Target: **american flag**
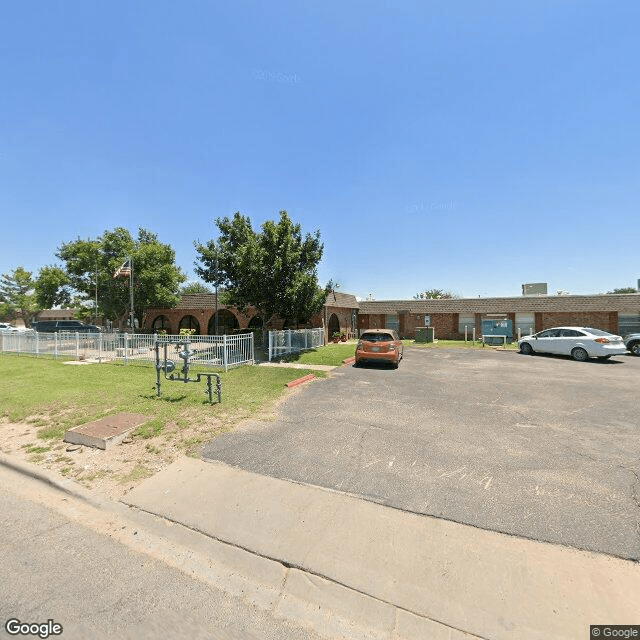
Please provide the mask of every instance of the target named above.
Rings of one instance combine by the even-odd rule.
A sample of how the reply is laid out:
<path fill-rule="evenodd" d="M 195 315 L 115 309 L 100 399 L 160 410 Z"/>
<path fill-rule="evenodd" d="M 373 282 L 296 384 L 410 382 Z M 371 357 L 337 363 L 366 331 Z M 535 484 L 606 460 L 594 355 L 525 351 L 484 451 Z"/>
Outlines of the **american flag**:
<path fill-rule="evenodd" d="M 126 277 L 130 277 L 132 272 L 131 269 L 130 259 L 127 259 L 115 272 L 113 275 L 113 278 Z"/>

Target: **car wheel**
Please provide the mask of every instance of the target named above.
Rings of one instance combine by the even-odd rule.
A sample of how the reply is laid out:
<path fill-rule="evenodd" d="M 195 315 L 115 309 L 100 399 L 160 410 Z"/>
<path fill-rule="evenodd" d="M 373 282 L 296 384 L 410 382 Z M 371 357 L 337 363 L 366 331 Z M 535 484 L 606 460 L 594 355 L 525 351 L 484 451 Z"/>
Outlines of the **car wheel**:
<path fill-rule="evenodd" d="M 533 350 L 530 344 L 525 342 L 520 345 L 520 352 L 525 355 L 531 355 L 533 354 Z"/>
<path fill-rule="evenodd" d="M 574 360 L 582 362 L 588 360 L 589 357 L 587 352 L 584 348 L 576 347 L 571 351 L 571 355 Z"/>
<path fill-rule="evenodd" d="M 640 356 L 640 341 L 632 343 L 628 347 L 629 351 L 635 356 Z"/>

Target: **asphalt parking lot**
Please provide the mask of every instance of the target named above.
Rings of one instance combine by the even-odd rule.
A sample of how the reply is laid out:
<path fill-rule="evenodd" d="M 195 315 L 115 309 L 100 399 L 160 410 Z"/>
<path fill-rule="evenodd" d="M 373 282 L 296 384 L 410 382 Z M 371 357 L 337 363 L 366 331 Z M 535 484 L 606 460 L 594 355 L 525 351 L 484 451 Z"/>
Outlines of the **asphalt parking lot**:
<path fill-rule="evenodd" d="M 276 421 L 251 421 L 235 431 L 220 436 L 204 446 L 202 456 L 259 473 L 354 494 L 399 509 L 444 518 L 488 529 L 636 560 L 640 557 L 640 413 L 638 409 L 639 358 L 624 354 L 607 361 L 576 362 L 562 356 L 525 356 L 511 350 L 407 349 L 399 369 L 341 367 L 328 378 L 303 386 L 280 406 Z"/>

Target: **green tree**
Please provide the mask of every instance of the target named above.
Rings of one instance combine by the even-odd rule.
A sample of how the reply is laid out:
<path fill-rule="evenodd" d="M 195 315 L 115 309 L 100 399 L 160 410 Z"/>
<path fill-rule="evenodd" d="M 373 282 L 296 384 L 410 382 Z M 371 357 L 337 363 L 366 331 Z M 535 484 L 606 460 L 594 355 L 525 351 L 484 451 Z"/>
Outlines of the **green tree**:
<path fill-rule="evenodd" d="M 607 294 L 619 294 L 632 293 L 636 293 L 639 291 L 638 290 L 632 287 L 626 287 L 622 288 L 617 288 L 607 292 Z"/>
<path fill-rule="evenodd" d="M 209 294 L 213 293 L 212 289 L 203 283 L 195 281 L 197 282 L 191 282 L 185 285 L 180 288 L 180 295 Z"/>
<path fill-rule="evenodd" d="M 308 322 L 311 317 L 322 309 L 328 290 L 320 287 L 317 280 L 317 266 L 324 252 L 319 231 L 303 236 L 300 224 L 295 224 L 286 211 L 281 211 L 279 221 L 266 221 L 259 232 L 254 231 L 249 218 L 236 212 L 232 218 L 226 217 L 215 220 L 220 236 L 203 244 L 196 241 L 195 246 L 199 256 L 196 262 L 196 273 L 205 281 L 225 288 L 221 300 L 242 310 L 252 306 L 258 309 L 264 324 L 276 316 L 291 324 Z"/>
<path fill-rule="evenodd" d="M 62 244 L 55 255 L 63 262 L 72 287 L 78 294 L 76 303 L 86 308 L 97 297 L 99 314 L 110 320 L 116 320 L 122 325 L 130 313 L 130 280 L 112 277 L 130 256 L 133 263 L 134 314 L 142 327 L 144 312 L 148 307 L 173 307 L 179 302 L 179 286 L 187 278 L 175 264 L 175 253 L 170 245 L 159 242 L 156 234 L 144 229 L 139 229 L 137 238 L 133 238 L 127 229 L 119 227 L 111 231 L 106 231 L 95 240 L 78 240 Z"/>
<path fill-rule="evenodd" d="M 58 306 L 69 305 L 72 300 L 71 280 L 62 268 L 55 266 L 46 266 L 41 269 L 35 282 L 34 287 L 37 305 L 41 309 L 46 309 Z"/>
<path fill-rule="evenodd" d="M 460 297 L 451 292 L 440 289 L 430 289 L 419 293 L 414 296 L 414 299 L 450 299 Z"/>
<path fill-rule="evenodd" d="M 3 274 L 0 278 L 0 302 L 2 305 L 3 316 L 7 317 L 18 314 L 26 324 L 31 316 L 37 309 L 32 272 L 28 272 L 21 265 L 12 272 Z"/>

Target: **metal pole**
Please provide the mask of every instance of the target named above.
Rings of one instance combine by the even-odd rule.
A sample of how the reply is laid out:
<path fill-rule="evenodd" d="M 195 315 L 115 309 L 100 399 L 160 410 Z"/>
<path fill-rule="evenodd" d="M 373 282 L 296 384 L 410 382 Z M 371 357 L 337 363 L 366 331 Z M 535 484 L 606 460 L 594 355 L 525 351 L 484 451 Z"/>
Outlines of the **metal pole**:
<path fill-rule="evenodd" d="M 130 320 L 131 330 L 133 334 L 135 332 L 134 323 L 134 304 L 133 281 L 133 262 L 132 257 L 129 258 L 130 270 L 130 303 L 131 307 L 130 314 Z"/>
<path fill-rule="evenodd" d="M 94 317 L 94 323 L 97 324 L 97 320 L 98 318 L 97 314 L 98 302 L 97 303 L 98 297 L 98 259 L 96 256 L 96 261 L 95 284 L 95 294 Z"/>

